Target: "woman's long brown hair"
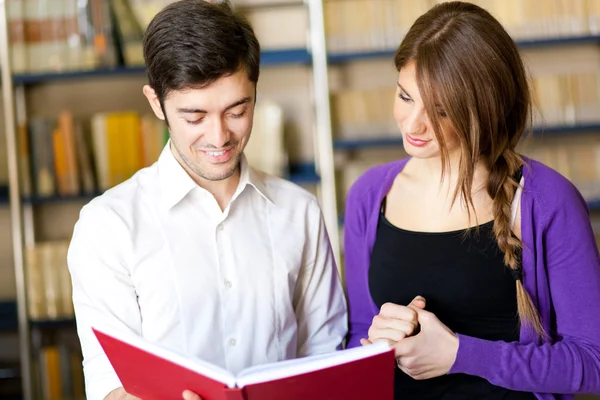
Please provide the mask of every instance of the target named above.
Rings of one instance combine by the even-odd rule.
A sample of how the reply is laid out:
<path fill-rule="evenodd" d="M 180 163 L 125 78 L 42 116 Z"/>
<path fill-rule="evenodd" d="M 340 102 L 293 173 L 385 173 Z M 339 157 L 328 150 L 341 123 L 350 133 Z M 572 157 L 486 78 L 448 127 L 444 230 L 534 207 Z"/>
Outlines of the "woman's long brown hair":
<path fill-rule="evenodd" d="M 524 162 L 514 148 L 531 122 L 531 97 L 526 72 L 516 44 L 497 20 L 485 10 L 473 4 L 461 2 L 445 2 L 435 6 L 416 20 L 396 52 L 395 64 L 398 71 L 409 62 L 415 62 L 419 90 L 441 149 L 442 177 L 449 166 L 449 157 L 443 134 L 442 122 L 437 110 L 441 107 L 447 116 L 444 125 L 449 124 L 459 139 L 461 152 L 457 185 L 453 199 L 459 198 L 466 204 L 469 215 L 474 208 L 472 193 L 474 170 L 477 163 L 483 162 L 490 171 L 486 189 L 493 202 L 494 232 L 498 245 L 503 252 L 505 265 L 514 270 L 521 268 L 522 242 L 513 235 L 511 224 L 511 206 L 518 184 L 513 178 Z M 545 336 L 539 314 L 521 281 L 516 280 L 518 314 L 522 323 L 530 325 L 541 336 Z"/>

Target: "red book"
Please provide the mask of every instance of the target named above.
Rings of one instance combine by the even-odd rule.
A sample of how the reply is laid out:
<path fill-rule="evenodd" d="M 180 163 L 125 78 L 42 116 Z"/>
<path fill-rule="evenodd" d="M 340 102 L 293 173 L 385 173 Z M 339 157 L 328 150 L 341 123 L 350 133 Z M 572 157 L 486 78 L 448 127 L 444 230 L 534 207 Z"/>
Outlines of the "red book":
<path fill-rule="evenodd" d="M 195 358 L 188 357 L 147 341 L 138 336 L 93 328 L 95 334 L 126 391 L 142 400 L 182 400 L 181 393 L 188 388 L 206 400 L 317 400 L 321 399 L 334 400 L 365 399 L 393 400 L 395 359 L 393 350 L 386 344 L 382 343 L 320 355 L 251 367 L 235 375 L 219 367 Z"/>

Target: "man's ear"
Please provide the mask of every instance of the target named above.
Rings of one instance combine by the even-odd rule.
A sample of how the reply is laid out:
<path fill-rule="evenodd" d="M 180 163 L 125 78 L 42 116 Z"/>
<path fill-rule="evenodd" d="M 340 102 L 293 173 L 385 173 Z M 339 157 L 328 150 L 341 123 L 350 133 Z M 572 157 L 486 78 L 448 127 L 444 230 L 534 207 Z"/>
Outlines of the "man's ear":
<path fill-rule="evenodd" d="M 157 118 L 164 120 L 166 119 L 162 109 L 160 101 L 157 96 L 153 88 L 148 85 L 144 85 L 143 92 Z"/>

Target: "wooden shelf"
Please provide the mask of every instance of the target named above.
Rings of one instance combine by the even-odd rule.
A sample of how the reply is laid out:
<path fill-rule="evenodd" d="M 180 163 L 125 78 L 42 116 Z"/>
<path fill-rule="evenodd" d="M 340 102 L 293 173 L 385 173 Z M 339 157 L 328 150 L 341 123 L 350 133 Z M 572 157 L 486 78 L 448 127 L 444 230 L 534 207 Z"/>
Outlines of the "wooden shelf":
<path fill-rule="evenodd" d="M 18 74 L 13 76 L 13 83 L 16 85 L 34 85 L 59 81 L 123 77 L 130 76 L 142 76 L 146 72 L 145 67 L 124 67 L 120 67 L 99 69 L 95 70 L 75 71 L 58 72 L 34 74 Z M 273 66 L 293 64 L 310 64 L 312 61 L 312 55 L 305 49 L 284 49 L 280 50 L 266 50 L 261 53 L 261 66 Z"/>
<path fill-rule="evenodd" d="M 333 145 L 334 149 L 343 150 L 354 150 L 392 146 L 402 146 L 402 137 L 379 136 L 379 137 L 360 139 L 335 139 Z M 536 137 L 543 137 L 548 136 L 584 133 L 600 133 L 600 123 L 588 123 L 584 124 L 564 125 L 534 127 L 533 134 Z"/>
<path fill-rule="evenodd" d="M 75 318 L 58 318 L 56 319 L 34 319 L 30 320 L 30 325 L 32 328 L 47 329 L 54 329 L 71 327 L 75 327 Z"/>
<path fill-rule="evenodd" d="M 8 203 L 8 186 L 4 186 L 0 185 L 0 206 L 9 204 Z"/>
<path fill-rule="evenodd" d="M 591 44 L 600 44 L 600 35 L 582 35 L 578 36 L 552 37 L 546 38 L 530 39 L 516 40 L 517 45 L 522 49 L 543 48 L 562 46 L 567 46 Z M 347 52 L 337 52 L 329 54 L 328 59 L 331 64 L 336 64 L 370 59 L 383 58 L 392 58 L 397 49 L 380 49 L 378 50 Z"/>

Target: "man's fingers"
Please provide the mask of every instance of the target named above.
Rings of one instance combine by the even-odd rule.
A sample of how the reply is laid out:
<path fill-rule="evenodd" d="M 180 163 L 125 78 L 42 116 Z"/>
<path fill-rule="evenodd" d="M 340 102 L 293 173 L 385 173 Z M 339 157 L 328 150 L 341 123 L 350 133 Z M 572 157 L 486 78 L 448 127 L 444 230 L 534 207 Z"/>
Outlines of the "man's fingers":
<path fill-rule="evenodd" d="M 194 393 L 189 390 L 185 390 L 182 394 L 183 399 L 186 400 L 202 400 L 202 398 L 198 395 Z"/>
<path fill-rule="evenodd" d="M 373 343 L 371 341 L 367 339 L 362 338 L 360 340 L 360 344 L 363 346 L 365 346 Z"/>

